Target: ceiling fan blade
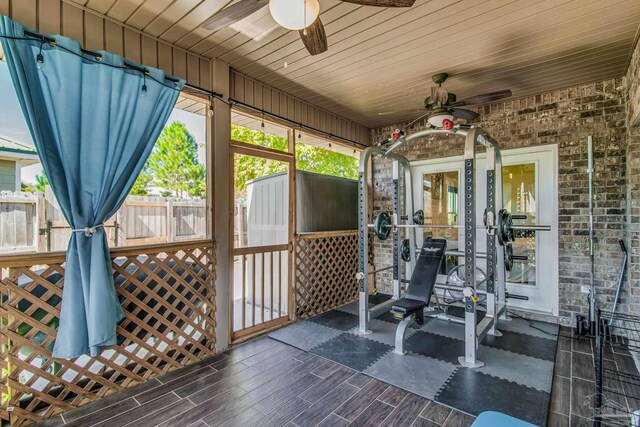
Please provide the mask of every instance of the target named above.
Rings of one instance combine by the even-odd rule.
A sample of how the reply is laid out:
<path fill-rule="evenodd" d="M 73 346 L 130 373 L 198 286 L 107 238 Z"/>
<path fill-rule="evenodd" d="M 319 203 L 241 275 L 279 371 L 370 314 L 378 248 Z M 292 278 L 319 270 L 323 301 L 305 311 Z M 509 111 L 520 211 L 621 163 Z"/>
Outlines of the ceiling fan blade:
<path fill-rule="evenodd" d="M 311 25 L 304 30 L 299 30 L 299 34 L 305 46 L 311 55 L 318 55 L 328 50 L 328 43 L 324 27 L 319 16 Z"/>
<path fill-rule="evenodd" d="M 480 116 L 479 115 L 479 114 L 475 112 L 468 110 L 456 108 L 451 108 L 451 112 L 454 117 L 468 120 L 472 120 Z"/>
<path fill-rule="evenodd" d="M 377 112 L 378 116 L 394 115 L 405 114 L 409 114 L 417 112 L 422 112 L 423 114 L 426 110 L 423 108 L 421 109 L 411 109 L 403 110 L 389 111 Z"/>
<path fill-rule="evenodd" d="M 342 0 L 342 1 L 360 5 L 368 6 L 387 7 L 412 7 L 416 0 Z"/>
<path fill-rule="evenodd" d="M 217 31 L 233 24 L 252 14 L 267 5 L 269 1 L 267 0 L 240 0 L 240 1 L 217 12 L 203 23 L 200 26 L 211 31 Z"/>
<path fill-rule="evenodd" d="M 458 101 L 456 104 L 461 105 L 470 105 L 481 104 L 491 102 L 510 97 L 512 96 L 512 92 L 508 89 L 474 96 Z"/>

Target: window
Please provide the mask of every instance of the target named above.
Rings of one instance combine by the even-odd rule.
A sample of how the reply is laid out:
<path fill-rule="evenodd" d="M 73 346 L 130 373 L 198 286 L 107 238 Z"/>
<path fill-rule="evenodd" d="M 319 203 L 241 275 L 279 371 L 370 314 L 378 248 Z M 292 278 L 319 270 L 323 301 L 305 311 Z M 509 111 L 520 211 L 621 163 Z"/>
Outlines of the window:
<path fill-rule="evenodd" d="M 424 237 L 442 238 L 448 240 L 448 249 L 458 249 L 458 227 L 459 222 L 458 213 L 458 194 L 459 188 L 458 177 L 459 171 L 444 171 L 446 172 L 426 173 L 422 175 L 423 210 L 425 217 L 425 224 L 430 225 L 441 226 L 444 228 L 435 228 L 431 229 L 427 228 L 424 231 Z M 447 256 L 443 264 L 443 268 L 441 273 L 446 274 L 454 267 L 459 264 L 459 259 L 455 256 Z"/>
<path fill-rule="evenodd" d="M 118 247 L 210 238 L 209 223 L 207 219 L 207 145 L 207 103 L 198 99 L 181 95 L 145 166 L 120 210 L 104 224 L 110 246 Z M 48 184 L 22 113 L 5 63 L 0 61 L 0 103 L 3 107 L 0 124 L 0 253 L 64 251 L 67 247 L 71 231 Z"/>
<path fill-rule="evenodd" d="M 261 118 L 240 113 L 233 110 L 231 116 L 231 138 L 232 140 L 286 152 L 288 151 L 288 128 L 282 126 Z"/>
<path fill-rule="evenodd" d="M 232 111 L 232 120 L 231 139 L 237 141 L 285 152 L 288 152 L 288 136 L 290 131 L 295 138 L 296 170 L 357 180 L 360 150 L 342 143 L 319 137 L 309 133 L 270 122 L 265 118 L 247 115 L 236 111 Z"/>
<path fill-rule="evenodd" d="M 308 133 L 298 132 L 296 135 L 296 169 L 309 172 L 354 180 L 358 180 L 358 173 L 360 150 L 330 140 L 317 137 Z"/>
<path fill-rule="evenodd" d="M 280 151 L 288 151 L 290 134 L 295 138 L 296 182 L 296 231 L 300 233 L 326 231 L 352 230 L 357 229 L 357 184 L 360 150 L 336 141 L 319 137 L 310 133 L 272 123 L 261 117 L 252 116 L 232 111 L 232 140 Z M 236 156 L 234 164 L 234 201 L 235 247 L 241 247 L 250 243 L 251 237 L 242 235 L 249 227 L 242 226 L 252 221 L 248 204 L 261 200 L 278 200 L 275 212 L 286 212 L 288 208 L 286 198 L 275 196 L 281 192 L 265 195 L 260 192 L 276 188 L 265 184 L 286 181 L 287 166 L 281 162 L 261 157 L 247 156 Z M 247 201 L 250 194 L 252 201 Z"/>
<path fill-rule="evenodd" d="M 527 215 L 526 220 L 517 220 L 517 224 L 536 224 L 536 162 L 503 166 L 503 196 L 505 208 L 514 215 Z M 512 270 L 507 273 L 507 282 L 528 285 L 536 285 L 536 231 L 516 231 L 516 240 L 512 244 L 514 254 L 528 256 L 527 261 L 515 260 Z"/>

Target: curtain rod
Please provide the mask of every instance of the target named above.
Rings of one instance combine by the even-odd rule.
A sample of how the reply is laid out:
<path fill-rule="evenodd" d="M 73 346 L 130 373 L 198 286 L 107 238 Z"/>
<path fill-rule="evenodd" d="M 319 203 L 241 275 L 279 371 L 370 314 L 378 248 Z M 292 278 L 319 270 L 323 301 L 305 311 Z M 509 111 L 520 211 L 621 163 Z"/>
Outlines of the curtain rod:
<path fill-rule="evenodd" d="M 44 35 L 27 30 L 23 30 L 24 35 L 36 39 L 42 43 L 46 43 L 52 46 L 58 45 L 55 39 Z M 200 92 L 212 97 L 223 99 L 223 94 L 205 89 L 198 86 L 187 83 L 184 86 L 195 91 Z M 149 69 L 127 62 L 125 58 L 124 65 L 126 67 L 135 70 L 145 75 L 149 75 Z M 102 56 L 100 53 L 81 48 L 81 53 L 92 56 L 98 61 L 102 61 Z M 179 82 L 180 79 L 165 74 L 165 79 L 175 83 Z"/>
<path fill-rule="evenodd" d="M 211 91 L 195 85 L 187 83 L 185 83 L 184 87 L 188 88 L 195 91 L 200 92 L 209 96 L 212 97 L 218 98 L 224 100 L 224 95 L 220 93 L 213 91 Z"/>
<path fill-rule="evenodd" d="M 313 127 L 305 125 L 300 122 L 297 122 L 279 115 L 237 100 L 230 98 L 229 101 L 230 105 L 236 104 L 246 108 L 250 109 L 263 115 L 269 116 L 295 125 L 301 130 L 306 130 L 320 134 L 324 136 L 328 137 L 328 139 L 336 139 L 362 148 L 366 148 L 370 146 L 345 138 L 341 137 Z"/>

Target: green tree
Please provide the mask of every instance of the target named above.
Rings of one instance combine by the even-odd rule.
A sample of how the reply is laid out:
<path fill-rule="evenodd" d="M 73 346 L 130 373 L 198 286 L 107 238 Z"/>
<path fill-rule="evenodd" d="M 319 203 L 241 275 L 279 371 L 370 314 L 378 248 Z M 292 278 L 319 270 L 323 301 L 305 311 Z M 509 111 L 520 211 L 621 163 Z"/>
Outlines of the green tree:
<path fill-rule="evenodd" d="M 45 191 L 46 186 L 50 184 L 49 183 L 48 179 L 44 173 L 42 174 L 44 175 L 37 175 L 36 173 L 35 180 L 36 178 L 35 191 L 40 192 L 44 193 Z"/>
<path fill-rule="evenodd" d="M 148 196 L 149 194 L 148 187 L 153 180 L 153 178 L 148 171 L 146 163 L 143 169 L 138 177 L 129 193 L 130 195 L 139 196 Z"/>
<path fill-rule="evenodd" d="M 151 180 L 141 174 L 138 191 L 146 191 L 146 187 L 151 183 L 165 190 L 164 194 L 180 197 L 188 196 L 201 198 L 205 196 L 204 192 L 206 172 L 205 166 L 199 162 L 197 153 L 198 147 L 194 138 L 183 123 L 175 121 L 163 129 L 148 160 L 144 174 L 150 176 Z"/>
<path fill-rule="evenodd" d="M 296 169 L 323 174 L 352 179 L 358 179 L 358 158 L 309 145 L 297 141 L 296 146 Z"/>
<path fill-rule="evenodd" d="M 33 193 L 35 192 L 35 188 L 33 184 L 22 181 L 21 184 L 21 191 L 24 192 L 29 192 Z"/>

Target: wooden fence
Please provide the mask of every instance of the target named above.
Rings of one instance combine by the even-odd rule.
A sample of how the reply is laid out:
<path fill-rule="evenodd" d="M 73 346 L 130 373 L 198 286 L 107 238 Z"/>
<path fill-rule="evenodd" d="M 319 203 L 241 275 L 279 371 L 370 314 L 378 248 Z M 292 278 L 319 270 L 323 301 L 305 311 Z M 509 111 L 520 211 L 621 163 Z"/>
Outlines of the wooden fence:
<path fill-rule="evenodd" d="M 44 226 L 45 217 L 44 214 L 44 199 L 42 194 L 36 194 L 4 191 L 0 193 L 0 252 L 13 253 L 23 251 L 36 251 L 44 248 L 42 239 L 38 231 Z"/>
<path fill-rule="evenodd" d="M 301 319 L 306 319 L 351 301 L 358 296 L 358 284 L 355 279 L 358 269 L 358 240 L 357 231 L 339 231 L 337 232 L 305 233 L 296 236 L 295 251 L 295 282 L 294 286 L 296 318 Z"/>
<path fill-rule="evenodd" d="M 143 197 L 129 196 L 118 212 L 104 224 L 111 247 L 119 247 L 172 242 L 207 238 L 207 209 L 205 200 L 177 199 L 168 199 L 160 197 Z M 33 252 L 41 252 L 66 250 L 70 236 L 71 230 L 51 190 L 47 188 L 46 194 L 38 193 L 0 192 L 0 253 Z"/>
<path fill-rule="evenodd" d="M 70 410 L 170 371 L 199 361 L 215 352 L 215 247 L 213 241 L 194 241 L 143 247 L 119 248 L 111 251 L 116 290 L 126 317 L 117 327 L 118 345 L 111 346 L 94 358 L 86 355 L 70 360 L 53 358 L 51 353 L 57 332 L 64 278 L 64 253 L 21 255 L 4 258 L 0 275 L 0 357 L 2 405 L 0 409 L 0 420 L 19 426 L 43 420 L 61 412 Z"/>

